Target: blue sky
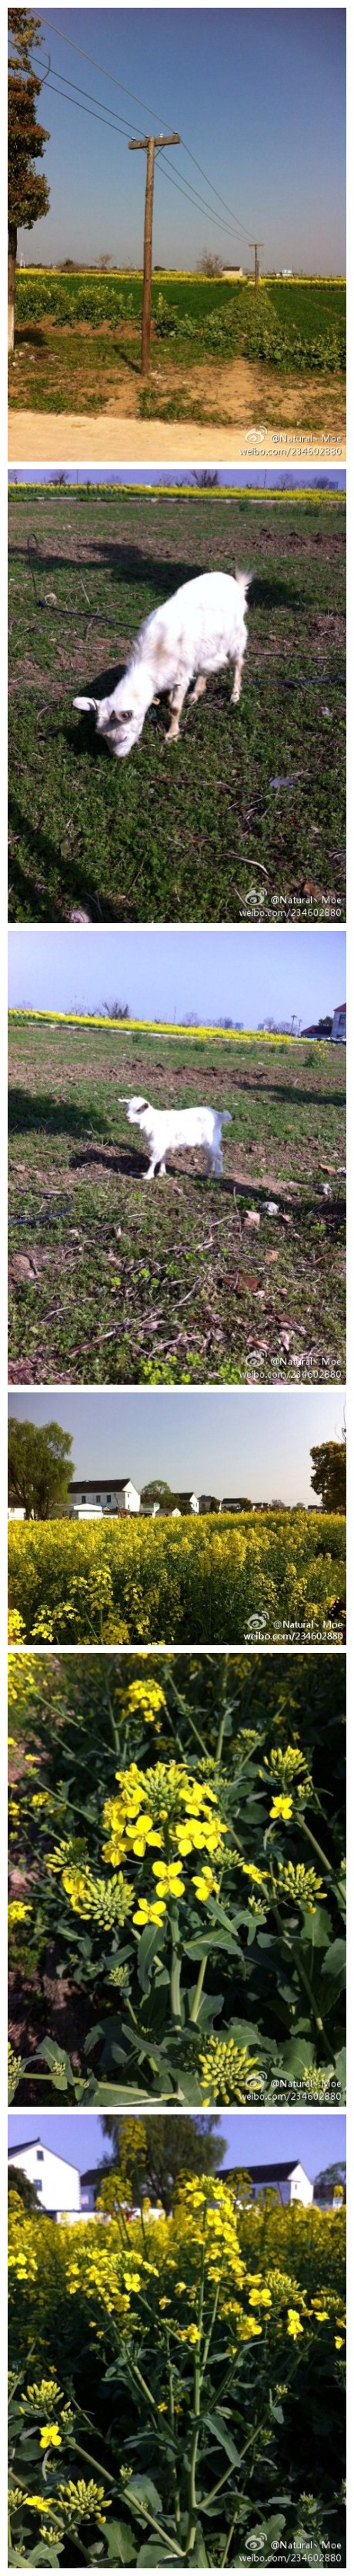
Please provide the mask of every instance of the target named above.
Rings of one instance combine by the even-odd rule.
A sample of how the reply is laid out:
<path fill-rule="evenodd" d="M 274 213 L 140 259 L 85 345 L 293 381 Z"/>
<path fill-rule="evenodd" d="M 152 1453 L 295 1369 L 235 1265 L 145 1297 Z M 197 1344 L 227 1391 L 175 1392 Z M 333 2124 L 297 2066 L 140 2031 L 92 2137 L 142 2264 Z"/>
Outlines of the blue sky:
<path fill-rule="evenodd" d="M 168 929 L 119 930 L 112 927 L 106 930 L 57 929 L 14 930 L 9 933 L 9 1005 L 56 1010 L 103 1010 L 106 1001 L 128 1001 L 132 1017 L 178 1018 L 193 1008 L 202 1022 L 229 1014 L 246 1027 L 256 1027 L 267 1015 L 281 1021 L 296 1014 L 304 1026 L 333 1011 L 345 998 L 345 933 L 339 929 L 268 930 Z M 237 1085 L 237 1059 L 232 1063 Z"/>
<path fill-rule="evenodd" d="M 113 1479 L 130 1477 L 139 1489 L 157 1475 L 179 1490 L 212 1491 L 219 1496 L 245 1494 L 252 1500 L 282 1500 L 289 1503 L 312 1502 L 310 1452 L 312 1445 L 342 1436 L 343 1396 L 342 1389 L 244 1390 L 179 1390 L 79 1391 L 64 1392 L 56 1387 L 38 1394 L 10 1391 L 9 1414 L 42 1425 L 52 1419 L 72 1434 L 76 1475 Z"/>
<path fill-rule="evenodd" d="M 43 66 L 51 68 L 38 113 L 51 132 L 44 162 L 52 199 L 48 217 L 18 239 L 25 260 L 96 259 L 106 249 L 119 264 L 141 261 L 145 161 L 143 155 L 128 154 L 128 134 L 178 130 L 184 145 L 162 156 L 156 172 L 154 261 L 190 267 L 201 257 L 205 245 L 220 252 L 224 260 L 251 265 L 250 238 L 264 238 L 264 265 L 342 273 L 345 260 L 345 10 L 334 8 L 209 9 L 199 9 L 61 9 L 42 11 Z M 199 191 L 211 213 L 177 193 L 173 181 Z M 84 101 L 59 95 L 60 77 L 88 92 Z M 127 122 L 122 131 L 96 119 L 94 101 L 107 121 L 115 113 Z M 69 48 L 68 38 L 93 60 L 85 61 Z M 227 203 L 228 213 L 211 194 L 208 180 Z M 186 145 L 203 168 L 204 179 L 187 156 Z M 124 85 L 135 97 L 125 97 L 114 82 Z"/>
<path fill-rule="evenodd" d="M 57 479 L 72 485 L 104 482 L 125 487 L 133 485 L 161 485 L 165 487 L 198 483 L 198 472 L 188 472 L 188 466 L 166 469 L 162 466 L 122 467 L 70 467 L 56 470 L 51 464 L 44 468 L 40 466 L 9 468 L 9 485 L 53 483 Z M 239 468 L 220 465 L 218 469 L 218 482 L 223 487 L 256 489 L 262 495 L 262 490 L 275 487 L 306 490 L 321 483 L 321 488 L 334 487 L 339 490 L 346 489 L 346 467 L 333 468 L 327 473 L 315 473 L 311 465 L 307 470 L 299 467 L 281 469 L 280 463 L 273 468 L 261 467 L 254 474 L 249 467 Z"/>
<path fill-rule="evenodd" d="M 330 2163 L 346 2161 L 346 2119 L 343 2113 L 308 2112 L 221 2114 L 219 2118 L 220 2135 L 228 2140 L 223 2169 L 226 2173 L 227 2165 L 283 2161 L 288 2156 L 301 2161 L 311 2180 Z M 9 2146 L 13 2148 L 19 2143 L 40 2136 L 43 2143 L 76 2164 L 82 2172 L 98 2163 L 103 2153 L 109 2154 L 109 2141 L 105 2138 L 101 2121 L 89 2112 L 57 2114 L 28 2111 L 9 2114 Z"/>

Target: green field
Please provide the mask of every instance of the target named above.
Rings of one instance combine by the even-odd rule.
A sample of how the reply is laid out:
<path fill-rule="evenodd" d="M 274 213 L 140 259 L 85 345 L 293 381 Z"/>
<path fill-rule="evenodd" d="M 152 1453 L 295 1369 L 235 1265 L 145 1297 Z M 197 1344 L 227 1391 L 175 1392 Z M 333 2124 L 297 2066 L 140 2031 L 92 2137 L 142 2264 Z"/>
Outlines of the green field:
<path fill-rule="evenodd" d="M 40 409 L 97 411 L 125 386 L 129 410 L 133 394 L 141 416 L 194 417 L 195 367 L 205 371 L 199 386 L 195 417 L 221 421 L 228 413 L 227 369 L 244 363 L 255 370 L 255 395 L 266 401 L 272 380 L 272 400 L 276 399 L 276 382 L 298 384 L 307 417 L 316 386 L 338 392 L 345 373 L 345 285 L 337 279 L 288 283 L 266 280 L 255 297 L 252 285 L 155 273 L 152 291 L 152 362 L 149 388 L 139 386 L 142 276 L 28 270 L 17 274 L 15 356 L 10 365 L 10 405 Z"/>
<path fill-rule="evenodd" d="M 128 1028 L 50 1025 L 25 1021 L 10 1024 L 10 1382 L 16 1384 L 56 1382 L 121 1383 L 322 1381 L 345 1378 L 345 1316 L 344 1165 L 345 1067 L 342 1050 L 313 1042 L 235 1044 L 218 1034 L 207 1039 L 134 1032 Z M 166 1108 L 205 1100 L 231 1111 L 233 1125 L 224 1129 L 222 1182 L 206 1178 L 202 1153 L 172 1156 L 166 1175 L 146 1191 L 147 1145 L 138 1128 L 128 1127 L 119 1092 L 140 1092 Z M 266 1213 L 269 1198 L 279 1207 L 275 1218 Z"/>
<path fill-rule="evenodd" d="M 69 921 L 77 909 L 94 921 L 204 920 L 338 918 L 344 913 L 345 698 L 344 693 L 345 523 L 342 502 L 283 501 L 281 511 L 267 498 L 255 508 L 250 495 L 136 493 L 104 487 L 13 488 L 10 493 L 10 918 Z M 230 709 L 230 674 L 215 675 L 199 705 L 184 711 L 180 741 L 166 750 L 167 711 L 162 701 L 150 711 L 138 749 L 119 765 L 95 737 L 91 721 L 73 714 L 74 695 L 101 692 L 117 678 L 142 618 L 186 579 L 216 567 L 233 571 L 236 562 L 252 570 L 244 683 L 239 708 Z"/>

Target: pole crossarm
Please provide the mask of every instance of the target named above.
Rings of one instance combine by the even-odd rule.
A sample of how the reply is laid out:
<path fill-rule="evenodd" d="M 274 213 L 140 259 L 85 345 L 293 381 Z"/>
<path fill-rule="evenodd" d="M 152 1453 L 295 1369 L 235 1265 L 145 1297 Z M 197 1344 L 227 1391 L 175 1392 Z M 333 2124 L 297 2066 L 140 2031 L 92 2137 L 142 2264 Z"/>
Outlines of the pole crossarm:
<path fill-rule="evenodd" d="M 152 143 L 156 149 L 179 144 L 181 140 L 180 135 L 176 132 L 166 135 L 162 135 L 146 136 L 138 140 L 130 140 L 127 148 L 131 151 L 147 149 L 148 145 Z"/>

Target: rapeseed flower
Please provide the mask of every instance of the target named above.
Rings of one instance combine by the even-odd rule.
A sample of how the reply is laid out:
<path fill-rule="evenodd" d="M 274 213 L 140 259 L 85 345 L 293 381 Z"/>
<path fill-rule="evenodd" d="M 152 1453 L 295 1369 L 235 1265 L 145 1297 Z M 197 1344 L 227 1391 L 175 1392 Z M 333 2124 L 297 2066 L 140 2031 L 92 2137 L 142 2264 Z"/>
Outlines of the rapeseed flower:
<path fill-rule="evenodd" d="M 46 2424 L 40 2427 L 40 2448 L 45 2449 L 51 2445 L 54 2447 L 61 2447 L 62 2435 L 56 2422 L 48 2425 Z"/>
<path fill-rule="evenodd" d="M 200 2057 L 200 2066 L 203 2088 L 207 2086 L 209 2102 L 219 2101 L 225 2104 L 243 2101 L 249 2092 L 263 2091 L 263 2080 L 257 2056 L 251 2055 L 245 2046 L 239 2047 L 232 2037 L 226 2039 L 210 2038 Z"/>

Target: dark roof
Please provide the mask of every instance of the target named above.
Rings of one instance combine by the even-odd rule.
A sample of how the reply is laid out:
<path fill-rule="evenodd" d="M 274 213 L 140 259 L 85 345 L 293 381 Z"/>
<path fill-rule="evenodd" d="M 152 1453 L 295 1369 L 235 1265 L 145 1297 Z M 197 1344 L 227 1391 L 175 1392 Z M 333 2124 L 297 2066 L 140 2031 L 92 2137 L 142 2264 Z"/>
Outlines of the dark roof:
<path fill-rule="evenodd" d="M 302 2159 L 294 2158 L 285 2162 L 256 2166 L 247 2163 L 245 2169 L 252 2181 L 264 2183 L 288 2179 Z M 227 2181 L 227 2173 L 223 2176 Z"/>
<path fill-rule="evenodd" d="M 33 2145 L 36 2145 L 41 2143 L 39 2132 L 36 2137 L 19 2142 L 8 2148 L 8 2160 L 12 2160 L 14 2154 L 16 2154 L 23 2152 Z"/>
<path fill-rule="evenodd" d="M 22 2141 L 8 2149 L 8 2160 L 12 2161 L 14 2156 L 26 2151 L 30 2147 L 38 2145 L 43 2146 L 43 2142 L 39 2132 L 36 2137 Z M 70 2159 L 61 2155 L 59 2159 L 70 2166 L 75 2172 L 79 2172 L 79 2167 Z M 44 2151 L 58 2155 L 58 2151 L 48 2147 Z"/>
<path fill-rule="evenodd" d="M 81 1478 L 72 1480 L 69 1489 L 70 1493 L 78 1493 L 84 1490 L 88 1492 L 92 1493 L 101 1487 L 107 1490 L 108 1486 L 117 1491 L 123 1490 L 126 1485 L 131 1481 L 129 1477 L 123 1479 L 119 1477 L 118 1479 L 112 1471 L 111 1476 L 88 1478 L 83 1474 Z"/>

